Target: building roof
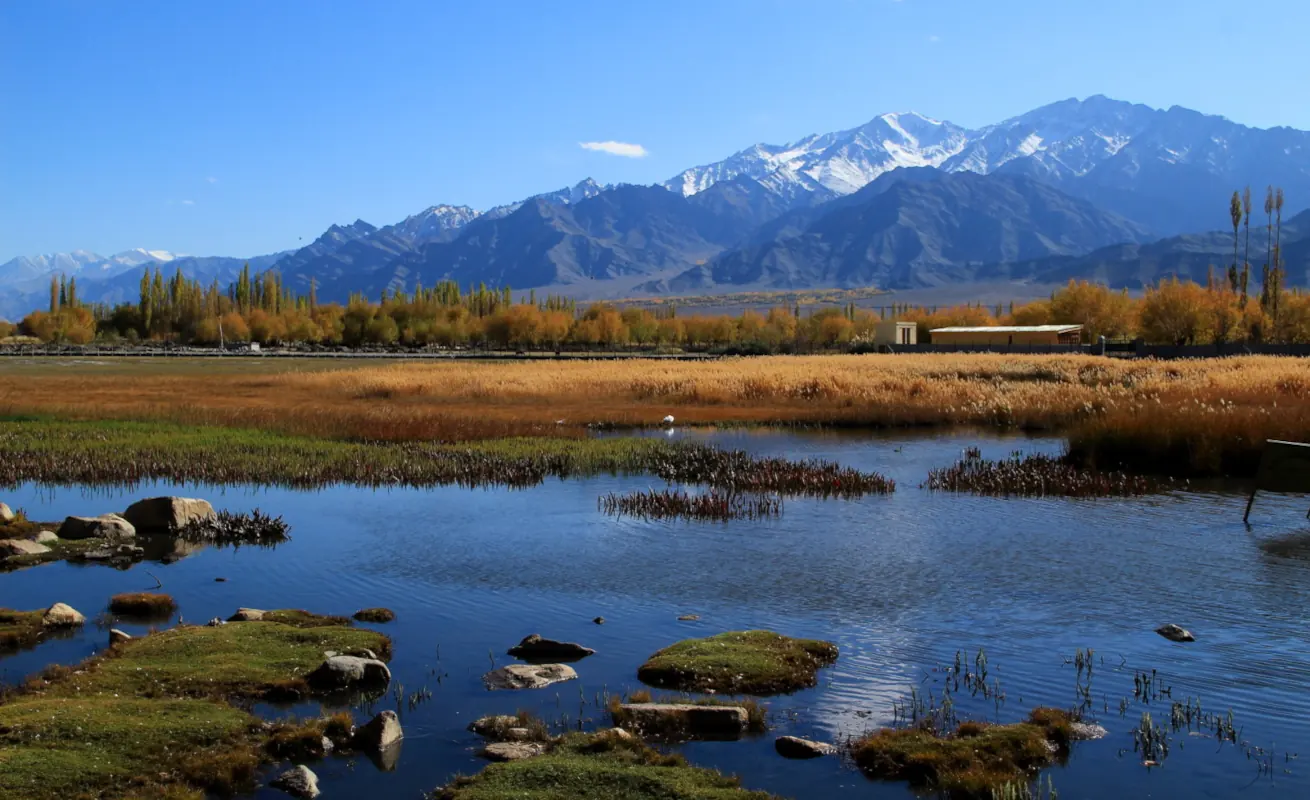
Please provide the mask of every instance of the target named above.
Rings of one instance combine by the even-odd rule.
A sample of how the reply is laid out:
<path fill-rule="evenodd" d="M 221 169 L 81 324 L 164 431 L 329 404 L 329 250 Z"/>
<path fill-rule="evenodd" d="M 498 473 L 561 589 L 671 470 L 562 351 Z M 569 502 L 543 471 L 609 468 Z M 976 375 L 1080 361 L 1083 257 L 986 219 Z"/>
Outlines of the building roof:
<path fill-rule="evenodd" d="M 1080 324 L 1069 324 L 1065 325 L 1010 326 L 955 327 L 948 327 L 932 329 L 930 333 L 1062 333 L 1078 331 L 1084 327 Z"/>

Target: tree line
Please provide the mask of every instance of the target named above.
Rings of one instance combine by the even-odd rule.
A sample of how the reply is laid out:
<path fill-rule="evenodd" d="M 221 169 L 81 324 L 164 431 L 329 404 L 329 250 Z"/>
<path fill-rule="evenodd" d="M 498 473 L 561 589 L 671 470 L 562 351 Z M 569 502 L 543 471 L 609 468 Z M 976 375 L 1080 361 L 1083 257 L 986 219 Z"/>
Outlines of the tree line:
<path fill-rule="evenodd" d="M 1206 285 L 1170 278 L 1146 289 L 1140 298 L 1087 281 L 1072 281 L 1046 299 L 1007 307 L 966 304 L 943 309 L 903 305 L 873 311 L 850 304 L 837 307 L 794 306 L 716 315 L 681 315 L 673 302 L 651 309 L 596 302 L 581 310 L 571 298 L 554 295 L 538 298 L 534 290 L 516 297 L 510 288 L 461 287 L 451 280 L 405 290 L 384 290 L 375 301 L 355 293 L 345 304 L 319 303 L 314 282 L 304 294 L 293 293 L 276 270 L 251 275 L 248 264 L 229 286 L 203 285 L 178 271 L 166 278 L 158 267 L 143 271 L 137 302 L 111 306 L 81 302 L 74 278 L 52 277 L 49 309 L 31 313 L 16 326 L 0 321 L 0 339 L 16 334 L 51 342 L 78 344 L 153 341 L 195 345 L 237 343 L 523 349 L 642 349 L 737 350 L 743 352 L 807 352 L 858 348 L 873 344 L 875 325 L 890 317 L 917 323 L 921 342 L 929 342 L 932 328 L 955 326 L 1082 324 L 1085 341 L 1136 339 L 1167 345 L 1242 342 L 1310 343 L 1310 295 L 1286 288 L 1281 243 L 1283 191 L 1269 186 L 1265 198 L 1266 258 L 1261 268 L 1259 298 L 1251 297 L 1250 229 L 1253 211 L 1249 188 L 1230 197 L 1234 255 L 1225 270 L 1212 267 Z"/>

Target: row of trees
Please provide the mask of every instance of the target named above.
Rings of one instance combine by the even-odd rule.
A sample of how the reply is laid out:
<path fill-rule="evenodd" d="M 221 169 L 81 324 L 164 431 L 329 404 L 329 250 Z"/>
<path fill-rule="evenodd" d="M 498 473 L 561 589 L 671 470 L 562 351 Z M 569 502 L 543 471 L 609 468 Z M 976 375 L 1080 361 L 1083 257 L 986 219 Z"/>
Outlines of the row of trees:
<path fill-rule="evenodd" d="M 350 346 L 477 347 L 524 349 L 599 348 L 735 348 L 757 352 L 800 352 L 841 349 L 872 341 L 876 323 L 889 316 L 918 323 L 921 341 L 929 341 L 933 327 L 1082 323 L 1086 340 L 1142 338 L 1151 343 L 1192 344 L 1240 341 L 1310 343 L 1310 294 L 1283 290 L 1251 303 L 1228 279 L 1212 274 L 1207 285 L 1173 279 L 1158 283 L 1139 298 L 1089 282 L 1071 282 L 1044 300 L 1004 308 L 964 305 L 943 309 L 899 306 L 872 311 L 852 306 L 813 308 L 797 306 L 729 315 L 680 316 L 673 305 L 652 310 L 598 303 L 579 311 L 567 299 L 552 297 L 539 301 L 532 293 L 514 300 L 508 291 L 481 287 L 465 292 L 448 283 L 410 293 L 387 292 L 375 303 L 357 297 L 345 305 L 316 303 L 313 294 L 294 296 L 275 275 L 258 276 L 221 292 L 213 285 L 203 288 L 177 274 L 165 281 L 157 271 L 142 283 L 142 302 L 109 308 L 81 305 L 70 287 L 54 296 L 62 300 L 51 311 L 30 313 L 14 331 L 0 329 L 0 337 L 16 332 L 51 342 L 131 341 L 152 340 L 204 345 L 253 341 L 267 345 L 301 343 Z"/>

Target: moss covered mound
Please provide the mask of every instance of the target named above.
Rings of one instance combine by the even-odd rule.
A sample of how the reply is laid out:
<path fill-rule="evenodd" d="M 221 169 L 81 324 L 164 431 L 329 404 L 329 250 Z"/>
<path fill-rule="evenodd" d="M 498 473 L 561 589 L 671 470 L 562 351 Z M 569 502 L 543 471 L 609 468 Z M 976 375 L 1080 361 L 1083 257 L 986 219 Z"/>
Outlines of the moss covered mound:
<path fill-rule="evenodd" d="M 387 608 L 379 607 L 362 609 L 354 614 L 354 619 L 365 622 L 380 623 L 387 623 L 393 621 L 396 617 L 395 613 Z"/>
<path fill-rule="evenodd" d="M 869 776 L 889 780 L 907 780 L 914 788 L 929 789 L 948 797 L 966 800 L 992 798 L 995 791 L 1012 782 L 1026 783 L 1036 771 L 1053 763 L 1059 754 L 1066 751 L 1071 738 L 1072 719 L 1068 713 L 1056 709 L 1037 708 L 1025 722 L 1007 725 L 993 725 L 976 722 L 962 722 L 954 733 L 943 735 L 923 728 L 883 729 L 867 735 L 851 744 L 851 752 L 858 766 Z"/>
<path fill-rule="evenodd" d="M 816 685 L 818 669 L 833 664 L 838 656 L 838 648 L 830 642 L 791 638 L 769 631 L 728 632 L 705 638 L 684 640 L 654 653 L 638 670 L 638 678 L 647 684 L 683 691 L 753 694 L 762 695 L 790 692 Z"/>
<path fill-rule="evenodd" d="M 459 778 L 432 796 L 438 800 L 575 800 L 579 798 L 641 800 L 772 800 L 772 794 L 741 789 L 738 780 L 714 771 L 690 766 L 680 755 L 665 755 L 635 740 L 602 733 L 593 735 L 573 734 L 556 741 L 546 754 L 526 760 L 490 765 L 476 776 Z"/>
<path fill-rule="evenodd" d="M 84 797 L 196 798 L 250 789 L 260 764 L 295 751 L 297 741 L 318 742 L 345 721 L 320 721 L 303 733 L 284 725 L 267 731 L 258 719 L 226 701 L 304 692 L 303 676 L 323 662 L 323 651 L 363 648 L 389 653 L 389 641 L 378 633 L 334 625 L 315 628 L 294 627 L 277 623 L 251 623 L 206 627 L 184 626 L 127 641 L 88 660 L 77 668 L 51 667 L 0 703 L 0 796 L 48 800 Z"/>

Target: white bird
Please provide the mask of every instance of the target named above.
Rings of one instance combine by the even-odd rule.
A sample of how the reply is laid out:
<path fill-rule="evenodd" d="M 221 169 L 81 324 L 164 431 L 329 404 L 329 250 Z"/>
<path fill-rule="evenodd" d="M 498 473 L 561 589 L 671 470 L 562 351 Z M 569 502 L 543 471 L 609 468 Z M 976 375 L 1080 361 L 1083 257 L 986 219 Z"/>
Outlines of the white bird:
<path fill-rule="evenodd" d="M 674 418 L 672 415 L 668 415 L 663 418 L 662 422 L 665 424 L 671 424 L 674 422 Z"/>

